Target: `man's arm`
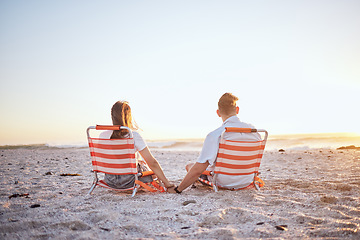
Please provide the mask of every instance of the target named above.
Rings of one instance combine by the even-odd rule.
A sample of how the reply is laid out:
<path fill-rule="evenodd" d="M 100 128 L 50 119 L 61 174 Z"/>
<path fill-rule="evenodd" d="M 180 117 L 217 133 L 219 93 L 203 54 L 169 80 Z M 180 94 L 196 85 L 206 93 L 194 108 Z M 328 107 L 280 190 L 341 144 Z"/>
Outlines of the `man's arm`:
<path fill-rule="evenodd" d="M 219 145 L 220 137 L 221 134 L 223 130 L 223 127 L 220 127 L 207 135 L 204 141 L 203 147 L 199 157 L 196 163 L 188 170 L 188 168 L 185 170 L 189 171 L 180 184 L 177 188 L 177 190 L 181 192 L 182 191 L 198 180 L 199 176 L 204 172 L 209 165 L 215 161 L 217 154 Z"/>
<path fill-rule="evenodd" d="M 197 180 L 198 180 L 199 176 L 205 171 L 209 164 L 208 162 L 204 163 L 202 163 L 196 162 L 191 168 L 186 175 L 180 184 L 177 188 L 177 190 L 181 192 L 192 184 Z"/>

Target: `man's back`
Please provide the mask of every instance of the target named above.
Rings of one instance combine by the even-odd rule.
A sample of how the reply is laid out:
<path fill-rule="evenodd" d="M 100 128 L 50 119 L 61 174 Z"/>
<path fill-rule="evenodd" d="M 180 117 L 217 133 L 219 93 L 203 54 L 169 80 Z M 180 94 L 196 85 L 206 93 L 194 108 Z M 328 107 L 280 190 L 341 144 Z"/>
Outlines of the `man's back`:
<path fill-rule="evenodd" d="M 253 174 L 247 175 L 240 175 L 234 176 L 228 175 L 218 174 L 217 179 L 217 184 L 220 186 L 232 189 L 233 188 L 237 189 L 238 188 L 243 188 L 248 186 L 253 180 Z M 257 133 L 243 133 L 225 132 L 223 136 L 224 140 L 239 141 L 252 141 L 252 142 L 261 140 L 261 136 Z M 222 133 L 225 129 L 225 127 L 250 128 L 255 128 L 251 125 L 243 122 L 241 122 L 237 116 L 233 116 L 226 120 L 222 126 L 216 130 L 218 134 L 221 130 Z M 211 171 L 215 169 L 216 159 L 207 169 Z M 221 134 L 215 137 L 219 137 L 218 144 L 220 143 Z M 216 150 L 218 150 L 218 146 L 217 146 Z M 215 135 L 215 130 L 214 133 Z"/>

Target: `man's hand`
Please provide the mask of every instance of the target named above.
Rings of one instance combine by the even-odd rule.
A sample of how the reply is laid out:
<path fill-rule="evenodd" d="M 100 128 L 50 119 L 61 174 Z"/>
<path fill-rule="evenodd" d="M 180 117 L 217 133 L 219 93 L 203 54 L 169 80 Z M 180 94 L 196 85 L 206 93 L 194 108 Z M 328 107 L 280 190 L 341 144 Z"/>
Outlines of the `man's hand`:
<path fill-rule="evenodd" d="M 178 187 L 178 191 L 182 191 L 191 185 L 196 181 L 197 181 L 200 176 L 206 169 L 209 165 L 209 163 L 208 162 L 204 163 L 199 163 L 197 162 L 189 169 L 187 174 L 182 181 Z"/>

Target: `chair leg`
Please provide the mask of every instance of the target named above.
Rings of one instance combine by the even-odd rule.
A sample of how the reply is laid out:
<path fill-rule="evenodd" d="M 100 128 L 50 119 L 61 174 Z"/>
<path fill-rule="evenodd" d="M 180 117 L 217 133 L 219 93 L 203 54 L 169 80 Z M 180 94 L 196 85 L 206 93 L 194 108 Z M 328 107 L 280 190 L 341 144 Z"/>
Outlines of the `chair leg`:
<path fill-rule="evenodd" d="M 254 179 L 253 183 L 256 189 L 256 190 L 260 191 L 260 184 L 261 184 L 258 180 L 258 175 L 259 177 L 260 173 L 255 173 L 254 175 Z"/>
<path fill-rule="evenodd" d="M 91 187 L 88 193 L 88 195 L 91 195 L 92 191 L 93 191 L 97 184 L 98 180 L 94 181 L 94 182 Z"/>
<path fill-rule="evenodd" d="M 93 184 L 90 189 L 88 193 L 88 195 L 90 195 L 96 186 L 98 182 L 98 179 L 97 174 L 98 173 L 94 172 L 94 176 L 95 174 Z"/>
<path fill-rule="evenodd" d="M 212 183 L 213 188 L 215 192 L 218 192 L 217 181 L 216 183 L 217 175 L 218 174 L 212 174 L 213 176 L 211 183 Z"/>
<path fill-rule="evenodd" d="M 134 197 L 137 191 L 140 186 L 141 185 L 137 185 L 137 183 L 134 189 L 131 197 Z"/>
<path fill-rule="evenodd" d="M 254 180 L 254 185 L 256 189 L 256 190 L 260 191 L 260 186 L 259 188 L 258 183 L 257 185 L 255 181 Z"/>

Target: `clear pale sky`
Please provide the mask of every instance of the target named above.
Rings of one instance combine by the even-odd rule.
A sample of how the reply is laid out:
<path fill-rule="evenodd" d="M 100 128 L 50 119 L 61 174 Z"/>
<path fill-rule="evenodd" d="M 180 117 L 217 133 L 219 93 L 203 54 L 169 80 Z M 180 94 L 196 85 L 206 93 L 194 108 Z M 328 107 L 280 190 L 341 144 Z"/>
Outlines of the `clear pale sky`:
<path fill-rule="evenodd" d="M 0 145 L 40 143 L 73 143 L 86 142 L 85 130 L 89 125 L 102 124 L 111 124 L 110 109 L 116 100 L 129 100 L 135 119 L 141 128 L 143 137 L 147 139 L 184 138 L 204 138 L 208 132 L 218 127 L 222 120 L 216 116 L 217 101 L 224 92 L 231 92 L 239 97 L 240 119 L 275 134 L 352 132 L 360 134 L 360 0 L 322 1 L 239 1 L 119 1 L 34 1 L 0 0 Z"/>

